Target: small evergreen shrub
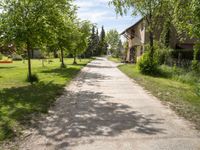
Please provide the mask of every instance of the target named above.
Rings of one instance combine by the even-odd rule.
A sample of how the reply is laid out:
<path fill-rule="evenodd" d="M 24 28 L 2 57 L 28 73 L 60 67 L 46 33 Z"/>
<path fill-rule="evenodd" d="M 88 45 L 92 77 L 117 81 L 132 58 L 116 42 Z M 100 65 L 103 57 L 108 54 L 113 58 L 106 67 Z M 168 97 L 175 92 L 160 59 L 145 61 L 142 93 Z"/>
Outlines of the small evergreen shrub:
<path fill-rule="evenodd" d="M 158 62 L 155 57 L 152 62 L 149 54 L 149 52 L 145 52 L 147 53 L 144 53 L 142 57 L 140 59 L 138 63 L 138 66 L 141 73 L 145 74 L 154 75 L 158 74 L 159 70 L 158 69 Z"/>
<path fill-rule="evenodd" d="M 29 82 L 34 83 L 35 82 L 39 82 L 39 76 L 38 78 L 37 74 L 32 74 L 29 78 L 29 75 L 27 75 L 27 77 L 26 81 Z"/>

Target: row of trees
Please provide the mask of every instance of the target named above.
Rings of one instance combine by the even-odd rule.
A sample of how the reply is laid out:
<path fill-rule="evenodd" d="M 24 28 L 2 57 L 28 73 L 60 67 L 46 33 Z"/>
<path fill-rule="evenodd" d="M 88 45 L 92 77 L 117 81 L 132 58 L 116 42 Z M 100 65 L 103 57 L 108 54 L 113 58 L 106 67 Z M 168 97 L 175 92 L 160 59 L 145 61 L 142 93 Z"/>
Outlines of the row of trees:
<path fill-rule="evenodd" d="M 32 82 L 31 63 L 31 51 L 36 48 L 44 51 L 59 50 L 61 54 L 61 67 L 65 67 L 64 58 L 64 53 L 66 52 L 72 54 L 74 58 L 74 63 L 76 63 L 76 59 L 77 55 L 83 53 L 88 46 L 88 38 L 90 35 L 90 31 L 92 26 L 90 22 L 86 21 L 81 21 L 77 19 L 76 12 L 77 7 L 73 4 L 73 0 L 40 0 L 42 1 L 34 0 L 25 0 L 21 1 L 17 0 L 1 0 L 0 5 L 0 11 L 1 9 L 0 18 L 0 40 L 2 45 L 8 45 L 16 47 L 17 51 L 24 49 L 27 53 L 28 63 L 28 81 Z"/>
<path fill-rule="evenodd" d="M 155 51 L 154 48 L 154 34 L 157 30 L 162 31 L 162 33 L 163 43 L 167 44 L 166 37 L 168 34 L 169 29 L 172 24 L 177 30 L 180 35 L 182 34 L 186 34 L 187 35 L 191 38 L 196 38 L 197 40 L 195 48 L 193 64 L 194 71 L 197 67 L 198 63 L 198 58 L 200 54 L 200 1 L 198 0 L 189 0 L 191 1 L 185 0 L 138 0 L 113 0 L 109 3 L 113 5 L 114 5 L 118 14 L 123 15 L 127 13 L 127 12 L 131 10 L 132 14 L 135 15 L 141 15 L 146 21 L 148 28 L 150 45 L 149 56 L 150 61 L 149 62 L 153 64 Z"/>
<path fill-rule="evenodd" d="M 87 57 L 96 56 L 103 55 L 107 54 L 108 45 L 106 39 L 106 35 L 103 25 L 100 33 L 100 34 L 99 36 L 98 28 L 94 26 L 92 28 L 92 32 L 88 41 L 88 47 L 84 55 Z"/>

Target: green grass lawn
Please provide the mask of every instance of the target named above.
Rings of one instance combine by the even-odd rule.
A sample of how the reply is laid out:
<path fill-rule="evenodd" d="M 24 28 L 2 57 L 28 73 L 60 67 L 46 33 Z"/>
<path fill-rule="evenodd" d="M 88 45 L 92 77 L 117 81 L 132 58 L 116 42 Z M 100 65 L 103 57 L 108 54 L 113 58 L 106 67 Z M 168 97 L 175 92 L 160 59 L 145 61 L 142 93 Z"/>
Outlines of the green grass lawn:
<path fill-rule="evenodd" d="M 119 58 L 115 58 L 111 56 L 110 57 L 109 55 L 108 60 L 112 61 L 116 63 L 121 63 L 121 59 Z"/>
<path fill-rule="evenodd" d="M 42 113 L 47 113 L 48 109 L 52 104 L 57 96 L 61 94 L 64 86 L 70 82 L 77 74 L 81 69 L 83 67 L 91 60 L 87 59 L 84 59 L 76 65 L 71 65 L 73 61 L 72 59 L 66 59 L 65 62 L 67 65 L 67 69 L 59 69 L 60 63 L 58 59 L 53 59 L 53 62 L 49 64 L 46 62 L 44 67 L 42 67 L 42 62 L 38 60 L 32 60 L 32 72 L 37 74 L 40 80 L 40 82 L 36 84 L 31 85 L 25 81 L 27 76 L 27 61 L 25 64 L 21 61 L 17 62 L 17 61 L 12 64 L 0 64 L 0 141 L 19 135 L 21 130 L 28 125 L 30 121 L 32 116 Z"/>
<path fill-rule="evenodd" d="M 150 91 L 153 95 L 157 97 L 162 101 L 167 102 L 178 114 L 195 123 L 197 128 L 200 129 L 200 98 L 199 89 L 196 84 L 182 83 L 184 82 L 174 80 L 169 78 L 147 76 L 140 73 L 136 66 L 137 65 L 132 65 L 128 64 L 130 65 L 125 65 L 119 66 L 119 69 L 126 74 L 131 78 L 132 78 L 138 83 L 143 86 L 146 90 Z"/>

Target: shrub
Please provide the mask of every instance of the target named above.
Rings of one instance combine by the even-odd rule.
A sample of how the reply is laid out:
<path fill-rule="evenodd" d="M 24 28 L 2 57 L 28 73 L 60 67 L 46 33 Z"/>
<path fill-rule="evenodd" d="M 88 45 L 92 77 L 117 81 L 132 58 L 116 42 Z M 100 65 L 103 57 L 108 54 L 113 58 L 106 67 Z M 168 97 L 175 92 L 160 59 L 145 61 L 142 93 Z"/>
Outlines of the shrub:
<path fill-rule="evenodd" d="M 140 69 L 141 73 L 145 74 L 154 75 L 158 73 L 159 72 L 158 67 L 158 63 L 156 59 L 152 59 L 154 60 L 152 62 L 150 58 L 149 52 L 145 52 L 147 53 L 144 53 L 142 57 L 140 59 L 138 63 L 139 71 Z"/>
<path fill-rule="evenodd" d="M 165 46 L 161 43 L 157 41 L 156 40 L 154 44 L 155 56 L 159 64 L 165 64 L 165 63 L 169 57 L 170 57 L 173 50 L 168 47 Z"/>
<path fill-rule="evenodd" d="M 199 97 L 200 95 L 200 82 L 198 85 L 197 83 L 197 88 L 196 93 Z"/>
<path fill-rule="evenodd" d="M 31 76 L 27 75 L 27 77 L 26 81 L 29 82 L 33 83 L 34 82 L 38 82 L 39 80 L 38 76 L 36 75 L 38 74 L 32 74 Z"/>
<path fill-rule="evenodd" d="M 193 60 L 192 63 L 192 70 L 196 72 L 199 72 L 200 70 L 200 62 L 199 64 L 198 60 Z"/>

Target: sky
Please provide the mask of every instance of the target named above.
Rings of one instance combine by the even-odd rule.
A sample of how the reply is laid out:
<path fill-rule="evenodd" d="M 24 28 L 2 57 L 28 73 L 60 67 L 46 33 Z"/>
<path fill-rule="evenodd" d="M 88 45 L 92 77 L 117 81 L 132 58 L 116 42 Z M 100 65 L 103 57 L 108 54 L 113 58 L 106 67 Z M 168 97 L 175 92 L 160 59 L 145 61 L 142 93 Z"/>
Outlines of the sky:
<path fill-rule="evenodd" d="M 113 6 L 109 6 L 108 3 L 111 0 L 75 0 L 75 4 L 79 7 L 78 10 L 78 17 L 83 20 L 89 20 L 93 23 L 96 23 L 99 29 L 102 27 L 100 26 L 104 26 L 105 30 L 107 31 L 111 29 L 115 29 L 120 33 L 140 19 L 139 15 L 135 17 L 130 15 L 130 13 L 125 16 L 122 17 L 116 14 Z"/>

